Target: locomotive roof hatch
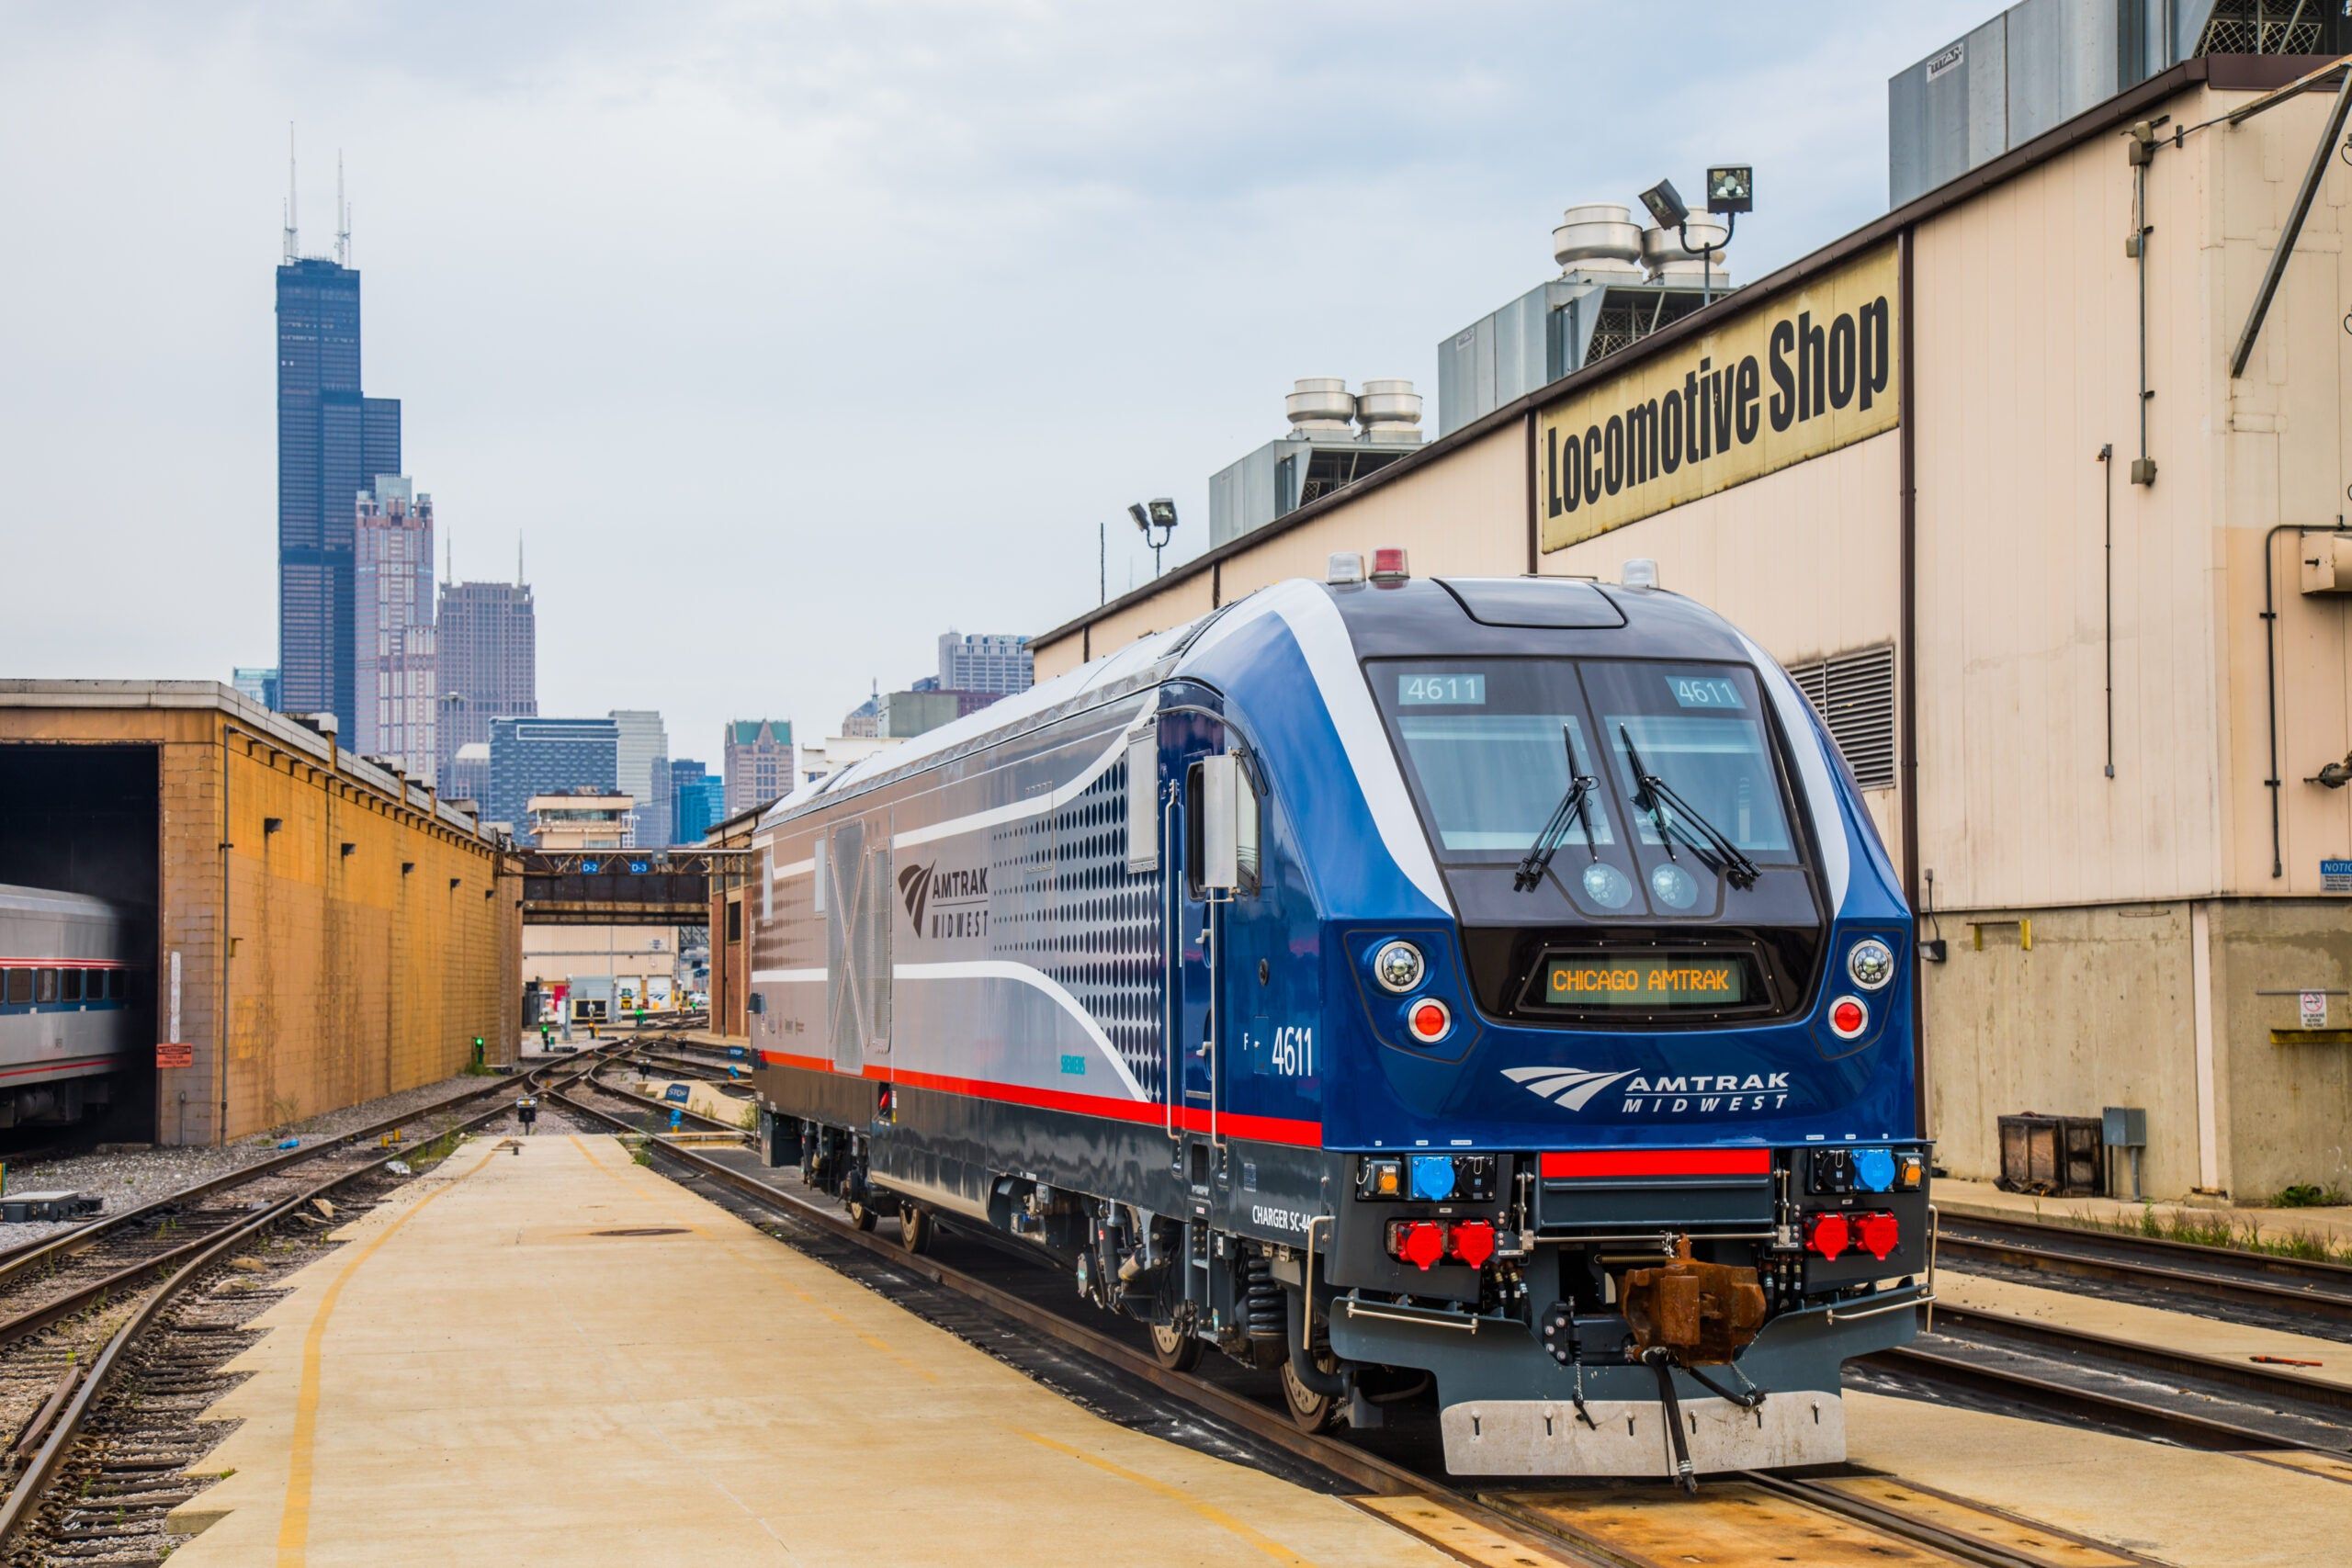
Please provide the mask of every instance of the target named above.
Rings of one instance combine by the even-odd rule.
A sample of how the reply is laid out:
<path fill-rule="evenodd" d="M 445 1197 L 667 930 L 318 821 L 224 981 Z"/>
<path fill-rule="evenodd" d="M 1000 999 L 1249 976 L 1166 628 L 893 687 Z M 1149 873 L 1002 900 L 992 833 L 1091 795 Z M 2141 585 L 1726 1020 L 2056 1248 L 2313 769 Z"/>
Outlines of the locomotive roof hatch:
<path fill-rule="evenodd" d="M 1627 619 L 1621 608 L 1591 582 L 1577 580 L 1442 578 L 1434 580 L 1459 603 L 1472 619 L 1485 626 L 1525 629 L 1606 629 L 1624 626 Z"/>

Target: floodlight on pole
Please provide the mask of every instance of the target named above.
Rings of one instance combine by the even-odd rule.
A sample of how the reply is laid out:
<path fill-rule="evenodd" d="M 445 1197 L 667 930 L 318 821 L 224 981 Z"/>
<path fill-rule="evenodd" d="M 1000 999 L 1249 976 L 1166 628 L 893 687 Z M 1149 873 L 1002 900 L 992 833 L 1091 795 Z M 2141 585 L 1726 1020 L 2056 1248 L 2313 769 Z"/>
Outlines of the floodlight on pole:
<path fill-rule="evenodd" d="M 1175 502 L 1170 498 L 1162 497 L 1148 502 L 1129 504 L 1128 511 L 1147 543 L 1153 549 L 1155 559 L 1155 579 L 1159 576 L 1161 553 L 1178 523 Z"/>
<path fill-rule="evenodd" d="M 1712 303 L 1713 257 L 1729 244 L 1738 214 L 1753 209 L 1753 168 L 1749 165 L 1715 165 L 1707 170 L 1706 211 L 1725 217 L 1724 233 L 1722 241 L 1694 249 L 1688 241 L 1687 225 L 1692 212 L 1668 179 L 1643 192 L 1640 198 L 1659 230 L 1673 229 L 1685 254 L 1698 255 L 1702 262 L 1702 306 Z"/>

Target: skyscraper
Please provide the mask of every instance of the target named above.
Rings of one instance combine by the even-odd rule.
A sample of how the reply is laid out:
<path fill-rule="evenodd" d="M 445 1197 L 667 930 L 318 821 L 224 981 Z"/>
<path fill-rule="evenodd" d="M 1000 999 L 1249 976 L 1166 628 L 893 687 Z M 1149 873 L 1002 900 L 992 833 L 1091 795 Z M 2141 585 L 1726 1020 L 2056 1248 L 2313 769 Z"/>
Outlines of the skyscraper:
<path fill-rule="evenodd" d="M 615 710 L 609 716 L 618 729 L 617 788 L 632 796 L 633 842 L 639 846 L 661 847 L 670 843 L 671 778 L 665 729 L 660 713 L 650 710 Z"/>
<path fill-rule="evenodd" d="M 1033 660 L 1026 636 L 1008 634 L 961 635 L 951 629 L 939 637 L 938 686 L 946 690 L 978 692 L 1006 695 L 1028 690 L 1034 681 Z"/>
<path fill-rule="evenodd" d="M 531 796 L 585 789 L 616 791 L 619 729 L 611 718 L 503 717 L 492 721 L 489 800 L 485 804 L 484 819 L 510 824 L 520 837 L 527 833 L 527 807 Z"/>
<path fill-rule="evenodd" d="M 354 531 L 356 718 L 345 743 L 358 754 L 389 760 L 409 775 L 433 781 L 442 777 L 435 740 L 436 698 L 433 562 L 433 510 L 430 496 L 416 494 L 406 477 L 381 474 L 356 502 Z"/>
<path fill-rule="evenodd" d="M 361 389 L 360 274 L 338 261 L 297 255 L 290 211 L 285 261 L 277 270 L 280 696 L 285 709 L 297 713 L 333 712 L 344 734 L 352 732 L 356 716 L 354 537 L 355 501 L 376 475 L 401 473 L 401 405 L 397 400 L 364 397 Z"/>
<path fill-rule="evenodd" d="M 788 721 L 739 720 L 727 725 L 723 758 L 726 816 L 729 818 L 787 794 L 795 783 L 792 729 Z"/>
<path fill-rule="evenodd" d="M 274 667 L 236 667 L 232 672 L 232 685 L 239 694 L 272 711 L 278 711 L 282 705 L 279 698 L 279 671 Z"/>
<path fill-rule="evenodd" d="M 536 618 L 532 589 L 518 582 L 449 582 L 442 584 L 436 629 L 439 710 L 436 740 L 441 772 L 446 775 L 460 747 L 490 742 L 493 719 L 536 716 Z"/>
<path fill-rule="evenodd" d="M 706 764 L 697 760 L 673 759 L 670 766 L 673 784 L 672 843 L 698 845 L 711 827 L 726 817 L 723 781 L 708 773 Z"/>

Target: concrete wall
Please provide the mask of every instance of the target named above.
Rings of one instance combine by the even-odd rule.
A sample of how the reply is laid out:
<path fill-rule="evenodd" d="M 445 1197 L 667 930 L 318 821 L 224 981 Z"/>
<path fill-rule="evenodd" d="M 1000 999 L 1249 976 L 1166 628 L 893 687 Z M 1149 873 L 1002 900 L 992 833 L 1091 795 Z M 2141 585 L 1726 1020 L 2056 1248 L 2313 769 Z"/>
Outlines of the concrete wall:
<path fill-rule="evenodd" d="M 187 682 L 145 697 L 122 683 L 79 683 L 108 690 L 110 705 L 75 705 L 59 683 L 0 682 L 0 744 L 154 744 L 160 771 L 159 1034 L 167 1032 L 170 960 L 179 956 L 181 1041 L 193 1047 L 193 1066 L 157 1072 L 157 1139 L 197 1145 L 241 1135 L 458 1074 L 481 1037 L 489 1061 L 511 1060 L 519 1010 L 520 879 L 515 863 L 377 771 L 280 732 L 286 725 L 219 688 Z"/>
<path fill-rule="evenodd" d="M 2210 904 L 2212 1039 L 2216 1107 L 2211 1136 L 2221 1188 L 2245 1198 L 2263 1198 L 2299 1181 L 2352 1189 L 2352 1046 L 2327 1042 L 2324 1035 L 2274 1044 L 2270 1031 L 2299 1029 L 2298 991 L 2328 990 L 2329 1022 L 2336 1032 L 2351 1025 L 2352 924 L 2341 902 L 2314 899 L 2230 899 Z"/>

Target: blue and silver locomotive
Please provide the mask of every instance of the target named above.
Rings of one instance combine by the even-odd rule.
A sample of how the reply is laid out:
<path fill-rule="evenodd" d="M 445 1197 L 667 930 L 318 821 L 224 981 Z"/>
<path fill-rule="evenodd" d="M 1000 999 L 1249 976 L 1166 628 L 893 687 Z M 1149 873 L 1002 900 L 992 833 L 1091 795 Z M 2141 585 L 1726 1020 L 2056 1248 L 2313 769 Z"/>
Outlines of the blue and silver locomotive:
<path fill-rule="evenodd" d="M 142 1050 L 131 1005 L 132 987 L 145 967 L 140 946 L 144 919 L 128 908 L 84 895 L 0 884 L 0 1130 L 28 1125 L 72 1122 L 111 1100 L 114 1075 L 133 1065 Z"/>
<path fill-rule="evenodd" d="M 1404 1401 L 1434 1398 L 1450 1468 L 1464 1473 L 1635 1474 L 1828 1462 L 1844 1457 L 1839 1363 L 1911 1336 L 1928 1264 L 1928 1155 L 1916 1111 L 1910 915 L 1857 788 L 1812 708 L 1775 661 L 1710 611 L 1670 592 L 1566 580 L 1412 580 L 1385 554 L 1375 572 L 1336 557 L 1331 581 L 1275 585 L 795 792 L 759 825 L 751 1006 L 767 1153 L 867 1219 L 893 1212 L 918 1249 L 943 1213 L 1026 1239 L 1064 1263 L 1087 1299 L 1145 1322 L 1162 1361 L 1182 1368 L 1211 1348 L 1275 1372 L 1300 1424 L 1375 1424 Z"/>

